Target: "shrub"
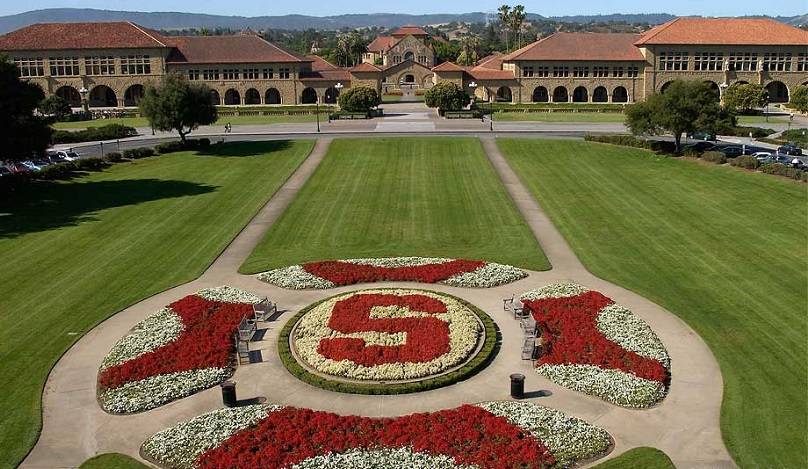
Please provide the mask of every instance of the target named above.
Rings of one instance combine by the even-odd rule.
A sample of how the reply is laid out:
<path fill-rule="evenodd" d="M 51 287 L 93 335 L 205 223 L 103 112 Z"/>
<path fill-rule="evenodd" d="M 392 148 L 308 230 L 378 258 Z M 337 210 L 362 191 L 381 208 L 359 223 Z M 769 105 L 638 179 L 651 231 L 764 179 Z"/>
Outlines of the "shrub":
<path fill-rule="evenodd" d="M 123 157 L 130 159 L 137 159 L 149 157 L 154 155 L 156 153 L 153 149 L 145 147 L 129 149 L 123 151 Z"/>
<path fill-rule="evenodd" d="M 123 157 L 121 153 L 119 152 L 110 152 L 105 155 L 106 160 L 112 163 L 115 163 L 123 161 Z"/>
<path fill-rule="evenodd" d="M 166 142 L 159 144 L 155 147 L 155 151 L 160 154 L 164 154 L 182 151 L 187 147 L 180 141 L 173 141 L 171 142 Z"/>
<path fill-rule="evenodd" d="M 377 91 L 373 88 L 366 86 L 357 86 L 349 89 L 339 96 L 339 105 L 342 110 L 353 113 L 367 113 L 373 108 L 381 104 L 381 99 Z"/>
<path fill-rule="evenodd" d="M 66 162 L 64 163 L 52 164 L 33 174 L 33 177 L 37 179 L 51 180 L 69 179 L 77 168 L 77 165 L 72 162 Z"/>
<path fill-rule="evenodd" d="M 102 158 L 82 158 L 73 162 L 73 163 L 78 171 L 99 171 L 110 165 Z"/>
<path fill-rule="evenodd" d="M 682 152 L 681 154 L 686 157 L 692 157 L 697 158 L 702 156 L 702 152 L 696 149 L 692 148 L 685 148 Z"/>
<path fill-rule="evenodd" d="M 725 164 L 727 161 L 726 155 L 724 153 L 717 151 L 707 151 L 702 154 L 702 160 L 717 164 Z"/>
<path fill-rule="evenodd" d="M 58 130 L 53 133 L 52 140 L 53 144 L 76 143 L 91 141 L 112 140 L 136 136 L 137 132 L 134 128 L 118 124 L 112 124 L 101 127 L 84 129 L 80 131 L 72 131 Z"/>
<path fill-rule="evenodd" d="M 616 145 L 643 148 L 650 148 L 648 141 L 629 135 L 592 135 L 588 134 L 583 138 L 587 141 L 590 141 L 602 143 L 606 143 Z"/>
<path fill-rule="evenodd" d="M 39 108 L 42 113 L 48 115 L 52 115 L 57 120 L 65 120 L 73 113 L 70 104 L 63 98 L 57 95 L 53 95 L 40 102 Z"/>
<path fill-rule="evenodd" d="M 804 84 L 796 87 L 791 93 L 789 105 L 795 109 L 800 112 L 808 112 L 808 87 Z"/>
<path fill-rule="evenodd" d="M 469 95 L 455 83 L 443 81 L 437 84 L 428 90 L 425 95 L 425 104 L 429 107 L 438 109 L 441 114 L 447 111 L 457 111 L 461 110 L 469 103 L 470 99 Z"/>
<path fill-rule="evenodd" d="M 744 155 L 745 156 L 740 156 L 730 160 L 730 165 L 740 167 L 746 169 L 757 169 L 759 165 L 758 161 L 755 157 Z"/>

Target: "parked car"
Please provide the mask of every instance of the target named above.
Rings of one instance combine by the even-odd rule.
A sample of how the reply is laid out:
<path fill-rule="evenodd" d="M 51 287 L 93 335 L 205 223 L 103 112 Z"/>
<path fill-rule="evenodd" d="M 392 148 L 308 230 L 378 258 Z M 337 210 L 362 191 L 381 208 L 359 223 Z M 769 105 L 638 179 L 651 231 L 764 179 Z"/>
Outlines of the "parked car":
<path fill-rule="evenodd" d="M 713 133 L 698 131 L 689 135 L 689 138 L 696 139 L 694 140 L 711 141 L 716 141 L 716 135 Z"/>
<path fill-rule="evenodd" d="M 48 155 L 51 159 L 51 161 L 56 162 L 74 161 L 80 157 L 75 151 L 57 150 L 59 151 L 49 151 Z"/>
<path fill-rule="evenodd" d="M 786 154 L 787 155 L 798 156 L 802 155 L 802 149 L 793 143 L 790 143 L 779 147 L 777 150 L 778 153 Z"/>
<path fill-rule="evenodd" d="M 8 167 L 4 166 L 0 166 L 0 177 L 12 174 L 12 172 Z"/>
<path fill-rule="evenodd" d="M 744 155 L 744 151 L 743 147 L 739 146 L 727 146 L 720 149 L 720 151 L 724 153 L 727 158 L 733 158 Z M 747 150 L 746 153 L 750 153 Z"/>
<path fill-rule="evenodd" d="M 778 154 L 773 157 L 775 161 L 773 162 L 780 163 L 786 165 L 791 165 L 792 159 L 794 159 L 788 156 L 789 155 L 782 154 Z"/>
<path fill-rule="evenodd" d="M 22 165 L 26 167 L 31 171 L 38 171 L 42 169 L 42 168 L 37 165 L 31 160 L 26 160 L 21 162 Z"/>
<path fill-rule="evenodd" d="M 751 156 L 755 157 L 759 162 L 763 163 L 765 161 L 763 160 L 768 160 L 772 159 L 772 153 L 768 152 L 756 152 L 751 155 Z"/>
<path fill-rule="evenodd" d="M 33 164 L 37 166 L 41 169 L 48 166 L 52 164 L 52 162 L 49 158 L 45 157 L 43 158 L 39 158 L 32 160 Z"/>
<path fill-rule="evenodd" d="M 683 149 L 692 151 L 701 152 L 710 151 L 716 149 L 716 145 L 712 143 L 705 141 L 701 141 L 696 143 L 685 146 Z"/>
<path fill-rule="evenodd" d="M 30 168 L 23 164 L 19 162 L 8 163 L 7 168 L 13 173 L 25 173 L 33 171 Z"/>

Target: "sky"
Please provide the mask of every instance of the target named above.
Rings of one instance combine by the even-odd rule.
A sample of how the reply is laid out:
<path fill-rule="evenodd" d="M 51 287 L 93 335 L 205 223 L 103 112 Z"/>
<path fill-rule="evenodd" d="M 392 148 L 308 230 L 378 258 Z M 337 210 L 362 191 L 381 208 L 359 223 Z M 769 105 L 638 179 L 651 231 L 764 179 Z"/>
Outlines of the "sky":
<path fill-rule="evenodd" d="M 320 16 L 350 13 L 373 13 L 386 12 L 420 14 L 427 13 L 460 13 L 495 10 L 502 3 L 525 5 L 528 12 L 549 16 L 604 14 L 617 13 L 670 13 L 676 15 L 733 16 L 760 14 L 790 16 L 808 13 L 808 0 L 674 0 L 663 2 L 632 0 L 579 0 L 575 2 L 549 1 L 467 0 L 409 0 L 405 2 L 389 2 L 377 0 L 279 0 L 102 0 L 28 0 L 24 2 L 0 0 L 0 15 L 8 15 L 36 9 L 53 8 L 89 8 L 140 11 L 174 11 L 241 16 L 255 16 L 297 14 Z"/>

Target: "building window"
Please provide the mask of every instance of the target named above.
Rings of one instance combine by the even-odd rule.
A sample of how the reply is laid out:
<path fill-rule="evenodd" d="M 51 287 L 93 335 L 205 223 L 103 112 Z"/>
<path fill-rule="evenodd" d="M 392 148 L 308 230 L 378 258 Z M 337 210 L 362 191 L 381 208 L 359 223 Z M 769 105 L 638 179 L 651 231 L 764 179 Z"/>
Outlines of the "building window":
<path fill-rule="evenodd" d="M 659 69 L 662 70 L 671 71 L 688 70 L 688 53 L 684 52 L 661 52 L 659 55 Z"/>
<path fill-rule="evenodd" d="M 396 64 L 400 63 L 401 61 L 401 56 L 396 55 L 396 56 L 393 57 L 393 63 Z"/>
<path fill-rule="evenodd" d="M 95 57 L 85 57 L 85 69 L 87 75 L 115 75 L 115 69 L 114 58 L 110 56 L 97 56 Z"/>
<path fill-rule="evenodd" d="M 589 75 L 589 68 L 584 66 L 577 66 L 573 67 L 573 76 L 576 77 L 588 77 Z"/>
<path fill-rule="evenodd" d="M 791 63 L 792 53 L 765 53 L 763 60 L 763 70 L 774 71 L 791 71 Z"/>
<path fill-rule="evenodd" d="M 748 52 L 744 53 L 731 53 L 729 56 L 729 69 L 737 71 L 757 71 L 757 65 L 758 57 L 757 53 L 751 53 Z"/>
<path fill-rule="evenodd" d="M 291 75 L 290 68 L 280 68 L 278 74 L 280 79 L 290 79 Z"/>
<path fill-rule="evenodd" d="M 624 67 L 621 66 L 617 66 L 612 69 L 612 76 L 616 78 L 620 78 L 624 76 Z"/>
<path fill-rule="evenodd" d="M 700 71 L 715 71 L 722 70 L 723 66 L 723 53 L 704 52 L 694 54 L 694 69 Z"/>
<path fill-rule="evenodd" d="M 540 67 L 536 67 L 535 76 L 538 77 L 549 77 L 550 75 L 550 71 L 549 67 L 545 66 L 538 66 Z"/>
<path fill-rule="evenodd" d="M 259 70 L 257 69 L 246 69 L 243 71 L 243 75 L 244 79 L 250 80 L 254 80 L 259 78 Z"/>
<path fill-rule="evenodd" d="M 428 62 L 428 57 L 424 55 L 422 56 L 418 56 L 418 62 L 422 64 L 427 64 Z"/>
<path fill-rule="evenodd" d="M 534 77 L 534 67 L 530 66 L 528 66 L 522 68 L 522 76 L 525 77 Z"/>
<path fill-rule="evenodd" d="M 553 77 L 568 77 L 569 75 L 569 68 L 565 66 L 554 66 L 553 69 Z"/>
<path fill-rule="evenodd" d="M 198 70 L 188 70 L 188 79 L 192 81 L 196 81 L 200 79 L 200 71 Z"/>
<path fill-rule="evenodd" d="M 263 72 L 263 79 L 273 79 L 274 77 L 274 72 L 272 68 L 264 68 L 262 74 Z"/>
<path fill-rule="evenodd" d="M 217 69 L 210 69 L 206 70 L 203 70 L 203 79 L 207 81 L 214 81 L 219 80 L 219 70 Z"/>
<path fill-rule="evenodd" d="M 797 71 L 800 72 L 808 72 L 808 53 L 799 53 L 797 59 Z"/>
<path fill-rule="evenodd" d="M 635 78 L 639 76 L 639 67 L 637 66 L 629 66 L 627 70 L 627 76 L 633 78 Z"/>
<path fill-rule="evenodd" d="M 43 76 L 45 75 L 44 68 L 44 62 L 43 58 L 15 58 L 14 62 L 20 71 L 21 77 L 32 77 Z"/>
<path fill-rule="evenodd" d="M 79 61 L 78 57 L 49 57 L 50 69 L 50 76 L 75 76 L 80 75 L 79 66 Z"/>
<path fill-rule="evenodd" d="M 147 55 L 136 55 L 132 56 L 121 57 L 121 74 L 136 75 L 151 74 L 151 66 L 150 57 Z"/>
<path fill-rule="evenodd" d="M 604 77 L 608 77 L 609 73 L 609 67 L 607 66 L 596 66 L 594 67 L 593 68 L 593 77 L 601 78 Z"/>
<path fill-rule="evenodd" d="M 235 69 L 224 69 L 222 73 L 224 81 L 225 80 L 238 80 L 239 78 L 239 70 Z"/>

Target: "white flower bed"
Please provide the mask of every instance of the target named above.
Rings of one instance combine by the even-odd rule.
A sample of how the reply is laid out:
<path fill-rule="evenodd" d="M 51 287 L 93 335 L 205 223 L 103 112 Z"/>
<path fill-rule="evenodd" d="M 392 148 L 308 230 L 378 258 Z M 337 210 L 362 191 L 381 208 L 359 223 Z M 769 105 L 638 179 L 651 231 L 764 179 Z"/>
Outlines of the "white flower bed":
<path fill-rule="evenodd" d="M 153 460 L 161 462 L 164 466 L 174 469 L 192 469 L 196 460 L 201 454 L 218 446 L 234 434 L 255 424 L 266 417 L 271 412 L 280 410 L 283 406 L 269 405 L 253 405 L 242 407 L 221 409 L 205 414 L 162 431 L 152 436 L 146 440 L 142 447 L 144 454 Z"/>
<path fill-rule="evenodd" d="M 198 391 L 211 387 L 224 381 L 232 375 L 232 370 L 224 368 L 207 368 L 203 369 L 172 373 L 153 376 L 142 380 L 126 383 L 118 387 L 106 390 L 99 397 L 102 407 L 107 411 L 113 413 L 128 413 L 139 412 L 152 409 L 174 400 L 188 396 Z"/>
<path fill-rule="evenodd" d="M 459 465 L 452 457 L 444 455 L 431 455 L 423 453 L 414 452 L 409 448 L 382 448 L 373 450 L 354 450 L 343 453 L 329 453 L 328 455 L 312 457 L 295 465 L 289 469 L 370 469 L 393 468 L 420 469 L 475 469 L 479 466 Z"/>
<path fill-rule="evenodd" d="M 474 288 L 489 288 L 513 282 L 528 276 L 526 272 L 513 266 L 489 262 L 473 271 L 454 275 L 439 283 L 455 287 Z M 327 289 L 336 287 L 335 283 L 307 272 L 302 265 L 287 266 L 258 274 L 257 279 L 286 289 Z M 370 258 L 345 259 L 340 262 L 388 268 L 411 267 L 450 262 L 454 260 L 450 258 L 410 257 Z"/>
<path fill-rule="evenodd" d="M 256 304 L 261 302 L 262 298 L 253 294 L 233 287 L 225 286 L 218 287 L 203 289 L 194 294 L 200 297 L 212 301 L 216 301 L 228 303 L 239 303 Z"/>
<path fill-rule="evenodd" d="M 558 384 L 573 390 L 599 397 L 609 402 L 625 407 L 640 408 L 649 407 L 664 398 L 667 391 L 664 384 L 656 381 L 644 379 L 619 370 L 605 369 L 590 365 L 567 364 L 569 365 L 538 365 L 537 372 Z"/>
<path fill-rule="evenodd" d="M 337 296 L 321 303 L 305 314 L 296 325 L 293 338 L 298 357 L 310 367 L 322 373 L 343 378 L 378 381 L 415 379 L 437 374 L 463 363 L 475 349 L 482 331 L 482 327 L 474 312 L 461 302 L 451 297 L 420 290 L 400 290 L 364 290 Z M 401 345 L 406 339 L 403 333 L 364 332 L 345 334 L 331 329 L 328 324 L 334 304 L 357 294 L 387 294 L 404 295 L 417 294 L 434 298 L 444 303 L 447 309 L 447 313 L 433 314 L 411 311 L 405 308 L 395 307 L 378 307 L 373 309 L 371 317 L 432 317 L 448 323 L 450 344 L 450 351 L 430 361 L 418 363 L 408 362 L 388 363 L 371 366 L 364 366 L 348 360 L 333 360 L 320 354 L 317 348 L 323 338 L 347 337 L 362 338 L 369 344 L 386 345 Z"/>
<path fill-rule="evenodd" d="M 642 356 L 660 361 L 666 368 L 670 369 L 670 358 L 668 353 L 661 341 L 648 324 L 636 316 L 627 308 L 618 304 L 613 304 L 602 308 L 597 317 L 597 327 L 607 338 L 620 345 L 627 350 L 634 352 Z"/>
<path fill-rule="evenodd" d="M 589 289 L 578 284 L 572 283 L 556 283 L 537 289 L 531 290 L 522 294 L 520 297 L 522 301 L 529 300 L 537 300 L 547 298 L 555 298 L 570 297 L 579 295 L 589 291 Z"/>
<path fill-rule="evenodd" d="M 148 317 L 136 325 L 129 334 L 115 344 L 102 362 L 102 369 L 123 363 L 175 340 L 179 337 L 184 327 L 181 318 L 174 313 L 170 308 L 164 308 Z"/>
<path fill-rule="evenodd" d="M 556 459 L 558 467 L 569 467 L 577 461 L 596 457 L 607 451 L 611 442 L 611 438 L 607 432 L 580 419 L 566 415 L 561 411 L 526 402 L 506 401 L 492 401 L 476 405 L 494 414 L 505 418 L 511 423 L 527 430 L 546 445 Z"/>

